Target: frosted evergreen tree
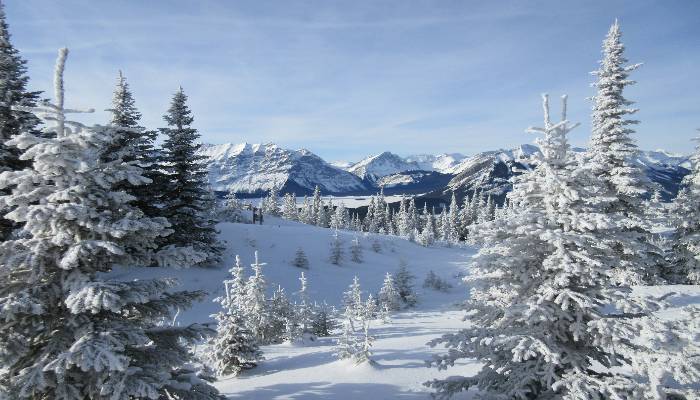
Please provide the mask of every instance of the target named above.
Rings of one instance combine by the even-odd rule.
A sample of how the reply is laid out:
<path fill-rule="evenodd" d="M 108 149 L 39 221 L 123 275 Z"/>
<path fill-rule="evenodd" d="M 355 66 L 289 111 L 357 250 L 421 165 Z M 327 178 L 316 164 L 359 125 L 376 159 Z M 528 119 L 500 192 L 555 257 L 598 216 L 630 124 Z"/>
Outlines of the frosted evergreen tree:
<path fill-rule="evenodd" d="M 365 217 L 365 223 L 367 232 L 373 233 L 377 233 L 379 229 L 378 224 L 377 226 L 376 210 L 375 197 L 371 195 L 370 202 L 368 205 L 367 213 Z"/>
<path fill-rule="evenodd" d="M 302 271 L 299 279 L 300 283 L 300 290 L 296 293 L 299 300 L 295 307 L 296 321 L 298 325 L 298 331 L 303 340 L 307 340 L 314 341 L 315 339 L 313 323 L 314 325 L 314 308 L 311 302 L 308 294 L 307 279 Z"/>
<path fill-rule="evenodd" d="M 440 216 L 440 239 L 448 244 L 452 243 L 451 242 L 452 228 L 450 224 L 450 220 L 448 211 L 443 207 Z"/>
<path fill-rule="evenodd" d="M 294 307 L 287 295 L 285 290 L 279 284 L 273 295 L 269 300 L 266 309 L 267 320 L 262 329 L 263 343 L 267 344 L 276 343 L 280 343 L 286 341 L 291 341 L 300 336 L 299 327 Z"/>
<path fill-rule="evenodd" d="M 214 363 L 214 367 L 219 375 L 238 375 L 241 371 L 256 367 L 258 362 L 263 359 L 256 337 L 247 326 L 244 311 L 242 307 L 244 291 L 243 282 L 243 269 L 240 263 L 240 258 L 236 255 L 236 266 L 230 270 L 232 274 L 232 279 L 224 281 L 225 289 L 225 295 L 213 300 L 221 304 L 221 311 L 212 316 L 217 320 L 217 334 L 209 344 L 210 356 Z"/>
<path fill-rule="evenodd" d="M 418 302 L 414 288 L 414 284 L 415 276 L 409 271 L 406 263 L 402 259 L 400 262 L 399 268 L 394 276 L 394 280 L 397 290 L 402 301 L 405 306 L 409 307 L 413 306 Z"/>
<path fill-rule="evenodd" d="M 691 158 L 691 172 L 684 178 L 683 187 L 672 205 L 671 222 L 674 227 L 673 242 L 671 261 L 672 265 L 669 271 L 665 273 L 666 280 L 676 283 L 700 284 L 700 144 L 699 144 Z M 700 138 L 695 140 L 700 143 Z"/>
<path fill-rule="evenodd" d="M 428 213 L 426 209 L 426 219 L 423 230 L 420 233 L 417 238 L 417 242 L 422 245 L 427 247 L 432 245 L 435 240 L 435 234 L 434 229 L 435 225 L 434 216 Z"/>
<path fill-rule="evenodd" d="M 342 202 L 332 211 L 332 215 L 330 223 L 330 228 L 335 229 L 347 229 L 349 224 L 348 217 L 348 212 L 343 202 Z"/>
<path fill-rule="evenodd" d="M 243 309 L 245 305 L 245 297 L 247 292 L 246 287 L 246 283 L 244 269 L 239 255 L 235 255 L 235 265 L 228 271 L 232 274 L 232 279 L 226 280 L 224 281 L 226 294 L 227 294 L 227 301 L 234 307 L 241 309 Z"/>
<path fill-rule="evenodd" d="M 358 276 L 354 276 L 352 284 L 350 284 L 347 291 L 343 293 L 343 304 L 345 308 L 345 315 L 352 315 L 352 321 L 359 318 L 364 306 L 362 300 L 362 292 L 359 281 Z M 353 329 L 354 331 L 354 324 Z"/>
<path fill-rule="evenodd" d="M 474 282 L 468 307 L 472 326 L 434 341 L 430 345 L 445 344 L 449 353 L 435 358 L 434 364 L 440 368 L 452 366 L 456 360 L 465 357 L 479 359 L 485 365 L 474 377 L 455 377 L 429 382 L 437 391 L 437 397 L 446 397 L 474 386 L 484 395 L 496 398 L 629 399 L 666 398 L 654 396 L 674 379 L 685 382 L 694 374 L 692 362 L 683 359 L 683 352 L 654 357 L 660 347 L 682 340 L 663 323 L 650 317 L 653 304 L 633 298 L 629 286 L 617 286 L 611 279 L 609 262 L 611 249 L 603 239 L 619 222 L 607 212 L 605 188 L 591 170 L 578 166 L 570 155 L 566 134 L 573 128 L 566 119 L 566 99 L 561 121 L 557 123 L 550 122 L 547 98 L 544 95 L 545 127 L 529 129 L 544 134 L 537 142 L 542 154 L 536 168 L 515 178 L 510 198 L 517 205 L 510 219 L 481 224 L 477 232 L 484 244 L 475 259 L 470 280 Z M 660 340 L 651 344 L 654 349 L 646 349 L 634 341 L 642 331 Z M 660 363 L 675 366 L 666 374 L 658 375 Z M 645 374 L 649 384 L 636 380 L 636 374 Z M 631 365 L 634 373 L 616 367 Z"/>
<path fill-rule="evenodd" d="M 462 207 L 459 211 L 457 231 L 459 232 L 460 236 L 466 238 L 469 233 L 469 226 L 473 223 L 470 205 L 471 205 L 469 196 L 465 196 L 464 198 Z"/>
<path fill-rule="evenodd" d="M 362 247 L 357 236 L 355 236 L 352 241 L 351 246 L 350 253 L 351 251 L 351 261 L 355 262 L 356 263 L 362 263 L 363 261 Z"/>
<path fill-rule="evenodd" d="M 299 213 L 298 208 L 296 202 L 296 195 L 294 194 L 286 193 L 283 198 L 282 213 L 282 217 L 288 220 L 295 221 L 299 221 Z"/>
<path fill-rule="evenodd" d="M 37 127 L 39 122 L 38 118 L 32 113 L 17 107 L 35 107 L 40 93 L 27 90 L 28 80 L 26 62 L 12 44 L 3 3 L 0 4 L 0 98 L 0 151 L 0 171 L 18 171 L 30 166 L 30 160 L 19 159 L 22 152 L 16 147 L 8 145 L 7 141 L 24 132 L 40 133 Z M 0 218 L 0 241 L 6 240 L 17 227 L 10 219 Z M 1 190 L 0 195 L 6 195 L 10 193 L 11 187 Z M 10 209 L 1 208 L 0 216 L 6 214 Z"/>
<path fill-rule="evenodd" d="M 377 232 L 386 234 L 389 230 L 387 223 L 387 219 L 388 215 L 386 212 L 388 204 L 386 202 L 384 194 L 383 185 L 377 195 L 375 206 L 375 213 L 374 215 Z"/>
<path fill-rule="evenodd" d="M 213 206 L 207 197 L 207 171 L 203 161 L 205 157 L 197 154 L 201 144 L 196 143 L 200 136 L 195 128 L 191 127 L 193 120 L 184 91 L 180 88 L 174 95 L 167 113 L 163 116 L 169 127 L 160 129 L 166 138 L 163 144 L 163 167 L 168 176 L 167 190 L 163 194 L 163 214 L 170 222 L 174 232 L 166 238 L 168 244 L 179 246 L 191 246 L 197 251 L 206 254 L 207 258 L 202 264 L 209 265 L 219 263 L 223 249 L 216 236 L 215 222 L 206 216 Z"/>
<path fill-rule="evenodd" d="M 61 48 L 55 70 L 55 100 L 22 111 L 35 113 L 44 123 L 44 134 L 36 136 L 31 124 L 4 144 L 18 148 L 23 160 L 31 161 L 31 167 L 18 171 L 5 171 L 0 174 L 0 189 L 12 188 L 11 193 L 0 196 L 0 205 L 13 209 L 6 217 L 16 223 L 24 224 L 23 236 L 0 243 L 0 305 L 3 323 L 0 340 L 0 398 L 25 399 L 64 399 L 69 400 L 123 398 L 219 399 L 217 391 L 193 368 L 189 345 L 214 333 L 209 329 L 196 324 L 183 327 L 161 325 L 163 319 L 171 320 L 176 309 L 184 309 L 205 296 L 203 292 L 169 291 L 178 284 L 174 279 L 116 281 L 107 277 L 115 265 L 139 265 L 123 244 L 139 240 L 144 249 L 155 248 L 157 238 L 168 229 L 160 221 L 147 218 L 130 203 L 134 197 L 111 190 L 120 181 L 145 182 L 141 169 L 117 159 L 108 163 L 100 159 L 101 150 L 108 144 L 114 128 L 101 126 L 88 127 L 66 119 L 66 114 L 75 111 L 64 108 L 63 72 L 68 51 Z"/>
<path fill-rule="evenodd" d="M 340 327 L 337 318 L 337 311 L 334 307 L 326 305 L 325 301 L 322 305 L 314 304 L 314 312 L 312 326 L 312 330 L 313 334 L 318 337 L 324 337 L 331 336 L 334 331 Z"/>
<path fill-rule="evenodd" d="M 309 268 L 309 261 L 303 249 L 304 248 L 299 247 L 296 252 L 294 260 L 292 261 L 292 265 L 298 268 L 307 269 Z"/>
<path fill-rule="evenodd" d="M 596 175 L 601 178 L 616 197 L 616 201 L 609 204 L 607 211 L 625 219 L 624 228 L 626 235 L 618 235 L 619 240 L 612 249 L 622 258 L 616 272 L 619 280 L 625 283 L 637 284 L 652 281 L 662 260 L 660 250 L 651 244 L 651 235 L 644 220 L 643 209 L 643 197 L 649 190 L 649 181 L 640 166 L 633 161 L 640 153 L 631 135 L 635 132 L 631 127 L 640 121 L 626 118 L 639 110 L 629 107 L 634 103 L 625 98 L 623 92 L 626 87 L 635 83 L 628 75 L 642 64 L 627 65 L 627 60 L 624 56 L 625 47 L 621 41 L 621 32 L 619 24 L 615 21 L 603 42 L 603 57 L 598 70 L 593 72 L 597 79 L 593 85 L 598 91 L 593 98 L 592 129 L 592 137 L 586 160 Z"/>
<path fill-rule="evenodd" d="M 228 222 L 232 222 L 239 223 L 243 221 L 242 211 L 243 207 L 241 200 L 237 198 L 236 193 L 231 191 L 226 195 L 221 213 L 223 219 Z"/>
<path fill-rule="evenodd" d="M 459 241 L 459 205 L 457 201 L 455 192 L 453 191 L 452 193 L 448 216 L 449 222 L 449 240 L 451 243 L 455 243 Z"/>
<path fill-rule="evenodd" d="M 243 303 L 247 324 L 257 339 L 262 343 L 267 343 L 266 328 L 270 321 L 269 313 L 267 307 L 266 298 L 267 283 L 261 267 L 267 264 L 259 262 L 258 251 L 255 250 L 254 261 L 251 265 L 253 273 L 249 278 L 245 286 L 246 290 Z"/>
<path fill-rule="evenodd" d="M 320 187 L 317 185 L 315 188 L 311 202 L 311 213 L 312 213 L 311 217 L 312 221 L 308 223 L 319 226 L 322 224 L 324 217 L 321 213 L 325 211 L 324 210 L 323 202 L 321 196 Z"/>
<path fill-rule="evenodd" d="M 401 309 L 402 305 L 402 300 L 391 274 L 387 272 L 384 280 L 383 285 L 379 293 L 378 298 L 380 309 L 388 311 L 397 311 Z"/>
<path fill-rule="evenodd" d="M 332 239 L 330 243 L 330 253 L 329 260 L 332 264 L 336 265 L 340 265 L 343 261 L 344 257 L 343 243 L 338 231 L 336 229 L 332 235 Z"/>
<path fill-rule="evenodd" d="M 351 358 L 358 364 L 366 361 L 370 361 L 371 351 L 371 346 L 374 339 L 369 335 L 370 322 L 372 318 L 376 318 L 377 310 L 375 301 L 370 294 L 367 302 L 363 302 L 361 289 L 358 278 L 355 276 L 352 283 L 344 294 L 344 300 L 345 310 L 343 314 L 344 319 L 343 326 L 343 333 L 338 340 L 336 348 L 336 356 L 341 359 Z"/>
<path fill-rule="evenodd" d="M 264 200 L 261 207 L 263 214 L 268 215 L 277 216 L 281 216 L 281 209 L 279 199 L 279 188 L 277 183 L 275 181 L 272 186 L 267 196 L 262 200 Z"/>

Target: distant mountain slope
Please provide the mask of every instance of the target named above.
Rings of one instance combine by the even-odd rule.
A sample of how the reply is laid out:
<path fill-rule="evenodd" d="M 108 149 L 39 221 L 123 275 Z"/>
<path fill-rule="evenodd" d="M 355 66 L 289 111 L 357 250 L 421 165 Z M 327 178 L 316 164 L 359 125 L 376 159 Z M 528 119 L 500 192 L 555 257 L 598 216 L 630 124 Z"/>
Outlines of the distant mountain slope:
<path fill-rule="evenodd" d="M 214 190 L 224 192 L 232 191 L 242 195 L 260 195 L 266 193 L 276 184 L 281 186 L 283 192 L 295 192 L 300 195 L 312 193 L 317 184 L 325 194 L 338 194 L 364 192 L 370 189 L 360 178 L 344 170 L 332 166 L 308 150 L 286 150 L 274 144 L 243 144 L 202 145 L 200 154 L 206 157 L 209 170 L 209 181 Z"/>
<path fill-rule="evenodd" d="M 364 180 L 371 182 L 377 182 L 380 178 L 391 175 L 408 171 L 413 171 L 421 169 L 418 163 L 407 161 L 399 156 L 389 152 L 384 152 L 379 154 L 368 157 L 357 163 L 350 166 L 347 170 Z"/>
<path fill-rule="evenodd" d="M 450 174 L 454 173 L 454 168 L 458 166 L 467 156 L 459 153 L 446 153 L 437 155 L 426 154 L 412 155 L 405 158 L 405 161 L 418 163 L 419 169 L 427 171 L 436 171 L 445 174 Z"/>
<path fill-rule="evenodd" d="M 375 193 L 383 186 L 386 194 L 413 194 L 437 201 L 445 201 L 454 190 L 460 198 L 478 191 L 491 194 L 500 202 L 511 188 L 509 180 L 513 175 L 533 166 L 530 158 L 539 152 L 538 146 L 525 144 L 516 148 L 482 152 L 468 157 L 458 153 L 435 155 L 417 155 L 404 158 L 389 152 L 368 157 L 347 167 L 331 165 L 308 150 L 287 150 L 273 144 L 243 144 L 203 145 L 200 153 L 207 157 L 210 183 L 216 191 L 224 192 L 233 191 L 242 196 L 259 196 L 269 191 L 276 182 L 283 192 L 293 192 L 299 195 L 310 194 L 317 184 L 324 194 L 341 195 L 357 195 Z M 642 152 L 637 161 L 653 182 L 661 186 L 663 199 L 669 200 L 676 195 L 682 179 L 689 171 L 689 161 L 687 156 L 673 154 L 658 150 Z M 578 148 L 573 150 L 581 155 L 586 150 Z"/>
<path fill-rule="evenodd" d="M 491 195 L 500 202 L 512 187 L 509 181 L 511 177 L 534 166 L 530 158 L 539 152 L 538 147 L 531 145 L 522 145 L 515 149 L 483 152 L 465 159 L 452 169 L 455 174 L 446 187 L 427 194 L 423 198 L 447 199 L 453 191 L 462 199 L 466 194 L 470 196 L 476 191 Z M 661 151 L 643 151 L 636 161 L 645 171 L 653 183 L 660 185 L 662 197 L 666 200 L 672 199 L 678 192 L 682 179 L 689 171 L 689 162 L 687 156 L 677 155 Z M 582 155 L 585 149 L 575 148 L 574 151 Z"/>

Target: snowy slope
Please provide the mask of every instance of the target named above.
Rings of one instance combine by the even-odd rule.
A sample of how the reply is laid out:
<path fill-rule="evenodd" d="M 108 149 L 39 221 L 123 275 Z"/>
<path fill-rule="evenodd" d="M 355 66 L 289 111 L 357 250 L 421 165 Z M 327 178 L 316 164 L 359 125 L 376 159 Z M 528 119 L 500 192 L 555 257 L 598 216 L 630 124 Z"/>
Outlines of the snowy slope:
<path fill-rule="evenodd" d="M 177 276 L 187 290 L 199 289 L 209 292 L 208 299 L 189 310 L 183 310 L 178 317 L 179 324 L 212 321 L 209 315 L 217 310 L 217 305 L 210 300 L 222 293 L 222 283 L 236 253 L 240 254 L 246 266 L 252 261 L 254 251 L 259 250 L 270 292 L 280 283 L 291 296 L 298 288 L 298 277 L 301 270 L 290 265 L 296 248 L 303 247 L 310 261 L 310 269 L 306 271 L 311 299 L 340 305 L 342 293 L 355 275 L 359 277 L 365 295 L 369 292 L 376 293 L 380 287 L 384 273 L 396 271 L 400 259 L 406 260 L 410 270 L 417 276 L 417 289 L 420 302 L 416 308 L 394 314 L 391 321 L 385 324 L 375 321 L 371 328 L 371 335 L 377 339 L 373 347 L 375 365 L 354 366 L 350 361 L 338 361 L 334 355 L 334 337 L 320 339 L 314 343 L 303 345 L 272 345 L 263 347 L 266 359 L 256 368 L 238 377 L 224 377 L 214 384 L 230 399 L 331 399 L 340 400 L 363 399 L 426 399 L 429 391 L 421 384 L 428 380 L 455 375 L 473 375 L 481 366 L 476 360 L 464 360 L 445 372 L 425 367 L 425 360 L 443 349 L 430 349 L 425 344 L 430 340 L 466 326 L 457 304 L 466 299 L 468 290 L 457 275 L 466 274 L 474 249 L 469 247 L 443 248 L 425 248 L 401 239 L 380 235 L 361 235 L 360 240 L 363 247 L 364 263 L 356 264 L 347 260 L 339 267 L 328 263 L 331 230 L 268 217 L 265 225 L 219 224 L 221 238 L 228 242 L 224 265 L 218 269 L 189 269 L 179 270 L 156 268 L 120 269 L 113 273 L 114 277 L 132 279 L 166 276 Z M 679 307 L 700 303 L 700 286 L 654 286 L 635 289 L 658 297 L 675 291 L 668 299 L 672 307 L 661 312 L 663 318 L 675 318 Z M 456 286 L 449 293 L 441 293 L 421 288 L 420 284 L 430 269 Z M 347 250 L 354 233 L 340 231 Z M 381 241 L 382 253 L 375 253 L 369 249 L 374 240 Z M 473 399 L 474 391 L 458 395 L 455 399 Z"/>
<path fill-rule="evenodd" d="M 209 172 L 209 181 L 213 189 L 219 191 L 233 191 L 239 193 L 259 194 L 268 191 L 276 184 L 282 187 L 283 191 L 296 192 L 300 194 L 311 193 L 318 184 L 324 193 L 362 192 L 368 189 L 360 179 L 344 170 L 332 166 L 308 150 L 286 150 L 274 144 L 251 144 L 245 143 L 236 145 L 229 143 L 218 145 L 203 144 L 199 154 L 205 157 Z"/>
<path fill-rule="evenodd" d="M 304 346 L 276 345 L 262 347 L 266 358 L 260 366 L 236 378 L 225 378 L 216 383 L 217 387 L 231 399 L 320 399 L 324 398 L 347 399 L 390 399 L 395 398 L 424 399 L 428 391 L 421 383 L 434 378 L 441 378 L 457 373 L 474 373 L 480 364 L 466 361 L 448 372 L 424 367 L 424 362 L 441 349 L 430 349 L 425 344 L 430 340 L 464 326 L 456 304 L 465 298 L 467 292 L 456 275 L 464 272 L 473 252 L 472 248 L 425 248 L 401 239 L 380 235 L 361 235 L 360 239 L 363 249 L 364 263 L 356 264 L 349 261 L 349 245 L 355 233 L 341 231 L 348 259 L 339 267 L 328 262 L 331 230 L 268 217 L 265 225 L 220 224 L 221 237 L 228 242 L 224 265 L 218 269 L 193 269 L 177 270 L 158 268 L 122 269 L 113 274 L 120 278 L 146 278 L 158 276 L 177 276 L 186 288 L 204 290 L 210 293 L 207 300 L 181 312 L 178 318 L 180 324 L 212 321 L 209 315 L 217 310 L 217 305 L 210 300 L 222 293 L 222 282 L 237 252 L 247 266 L 253 261 L 253 251 L 259 250 L 261 261 L 267 263 L 263 268 L 271 292 L 280 283 L 291 296 L 298 288 L 300 270 L 290 264 L 298 247 L 303 247 L 310 261 L 310 270 L 304 271 L 309 281 L 309 292 L 312 300 L 341 305 L 342 293 L 357 274 L 365 294 L 377 294 L 386 272 L 395 272 L 402 258 L 416 277 L 416 287 L 420 303 L 416 309 L 395 314 L 391 323 L 385 324 L 375 321 L 370 333 L 377 338 L 373 348 L 376 366 L 365 365 L 356 367 L 350 362 L 338 361 L 334 355 L 334 338 L 322 338 L 316 343 Z M 456 285 L 448 294 L 421 288 L 422 281 L 430 269 Z M 370 247 L 375 238 L 381 243 L 382 253 L 374 253 Z"/>
<path fill-rule="evenodd" d="M 379 154 L 368 157 L 348 168 L 348 171 L 356 175 L 362 179 L 374 182 L 383 177 L 390 175 L 408 171 L 421 170 L 420 166 L 415 162 L 410 162 L 405 160 L 399 156 L 389 152 L 384 152 Z"/>

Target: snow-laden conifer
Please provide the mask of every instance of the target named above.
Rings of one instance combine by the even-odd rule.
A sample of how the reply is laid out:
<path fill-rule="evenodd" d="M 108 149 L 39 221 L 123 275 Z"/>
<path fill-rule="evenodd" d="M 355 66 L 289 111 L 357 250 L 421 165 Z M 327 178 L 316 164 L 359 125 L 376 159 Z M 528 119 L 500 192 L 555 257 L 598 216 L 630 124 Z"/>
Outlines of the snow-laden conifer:
<path fill-rule="evenodd" d="M 501 398 L 624 399 L 665 398 L 655 396 L 674 380 L 685 381 L 697 371 L 681 352 L 654 360 L 659 344 L 681 338 L 663 322 L 652 318 L 650 312 L 655 308 L 652 303 L 632 297 L 630 287 L 615 285 L 611 272 L 615 255 L 605 238 L 616 232 L 619 219 L 606 212 L 610 196 L 605 196 L 606 187 L 589 169 L 576 164 L 570 154 L 566 134 L 573 128 L 566 119 L 566 101 L 560 122 L 552 123 L 549 116 L 548 98 L 544 95 L 545 127 L 529 129 L 545 136 L 537 141 L 542 153 L 536 167 L 516 178 L 509 197 L 515 208 L 508 219 L 480 224 L 476 232 L 484 245 L 476 256 L 469 279 L 474 282 L 467 308 L 470 312 L 471 327 L 431 342 L 448 346 L 448 353 L 435 359 L 434 364 L 441 368 L 452 366 L 456 360 L 465 357 L 479 359 L 485 365 L 474 377 L 455 377 L 429 382 L 437 391 L 437 397 L 446 397 L 474 386 L 486 396 Z M 662 377 L 654 372 L 664 368 L 657 361 L 667 364 L 683 366 L 671 369 Z M 656 337 L 650 342 L 637 341 L 640 330 L 645 337 Z M 620 366 L 632 366 L 634 374 L 625 369 Z"/>
<path fill-rule="evenodd" d="M 379 307 L 382 310 L 389 311 L 399 311 L 402 307 L 402 300 L 391 274 L 387 272 L 382 286 L 378 295 Z"/>
<path fill-rule="evenodd" d="M 330 244 L 330 253 L 329 260 L 332 264 L 337 265 L 341 265 L 345 257 L 343 247 L 343 242 L 339 234 L 338 230 L 334 230 Z"/>
<path fill-rule="evenodd" d="M 221 304 L 221 310 L 213 316 L 217 322 L 217 334 L 209 344 L 210 357 L 213 361 L 215 369 L 219 375 L 237 375 L 244 370 L 254 368 L 263 357 L 254 334 L 250 330 L 246 321 L 243 305 L 244 288 L 243 283 L 243 269 L 240 262 L 240 258 L 236 255 L 236 264 L 230 271 L 232 275 L 230 279 L 224 281 L 225 292 L 223 296 L 216 298 L 215 301 Z"/>
<path fill-rule="evenodd" d="M 253 273 L 248 279 L 245 286 L 245 293 L 242 306 L 244 310 L 247 324 L 257 339 L 262 343 L 267 343 L 268 339 L 266 336 L 266 328 L 270 322 L 270 318 L 266 302 L 266 297 L 267 283 L 262 268 L 267 263 L 260 263 L 258 255 L 258 251 L 255 251 L 254 257 L 254 261 L 251 265 Z"/>
<path fill-rule="evenodd" d="M 294 260 L 292 261 L 292 265 L 293 265 L 298 268 L 307 269 L 309 268 L 309 261 L 303 249 L 304 248 L 299 247 L 296 252 Z"/>
<path fill-rule="evenodd" d="M 415 276 L 408 270 L 408 266 L 402 259 L 400 262 L 399 268 L 394 276 L 394 281 L 400 297 L 405 306 L 410 307 L 414 306 L 417 302 L 417 297 L 414 288 L 414 284 Z"/>
<path fill-rule="evenodd" d="M 0 171 L 18 171 L 31 165 L 30 160 L 20 158 L 21 152 L 17 147 L 7 144 L 7 141 L 24 132 L 40 133 L 37 127 L 39 120 L 34 114 L 16 106 L 31 107 L 36 106 L 40 92 L 32 92 L 27 89 L 28 80 L 26 63 L 12 43 L 3 3 L 0 3 L 0 125 Z M 0 208 L 0 242 L 7 239 L 17 226 L 13 221 L 1 217 L 11 209 Z M 9 195 L 11 187 L 1 190 L 0 195 Z"/>
<path fill-rule="evenodd" d="M 358 237 L 356 236 L 352 239 L 350 251 L 351 255 L 351 261 L 355 262 L 356 263 L 362 263 L 363 261 L 363 251 Z"/>
<path fill-rule="evenodd" d="M 295 221 L 299 220 L 299 214 L 298 207 L 296 203 L 296 194 L 285 193 L 282 204 L 282 217 L 289 220 Z"/>
<path fill-rule="evenodd" d="M 615 201 L 609 203 L 606 212 L 614 213 L 625 221 L 621 226 L 621 234 L 616 236 L 612 248 L 618 255 L 620 262 L 616 269 L 617 279 L 625 284 L 637 284 L 653 282 L 659 266 L 663 263 L 661 251 L 651 243 L 651 234 L 644 218 L 643 198 L 650 190 L 650 182 L 641 168 L 634 160 L 639 156 L 639 150 L 632 136 L 635 131 L 631 128 L 640 121 L 626 118 L 639 110 L 631 107 L 633 102 L 624 97 L 624 88 L 637 82 L 629 79 L 629 74 L 642 64 L 626 65 L 628 60 L 624 56 L 625 47 L 622 42 L 620 27 L 616 19 L 603 42 L 602 50 L 603 56 L 598 70 L 594 71 L 596 94 L 593 98 L 592 129 L 592 137 L 587 156 L 587 162 L 596 174 L 606 185 L 615 197 Z"/>
<path fill-rule="evenodd" d="M 3 323 L 0 336 L 0 398 L 25 399 L 63 399 L 67 400 L 136 398 L 209 399 L 219 398 L 216 390 L 193 369 L 188 345 L 214 332 L 197 324 L 182 327 L 162 324 L 162 320 L 171 320 L 175 310 L 188 307 L 205 295 L 200 292 L 169 292 L 177 283 L 172 279 L 118 281 L 110 279 L 109 274 L 115 265 L 139 265 L 123 244 L 139 241 L 144 250 L 155 248 L 157 238 L 168 230 L 162 221 L 148 218 L 130 204 L 133 196 L 111 189 L 124 180 L 134 183 L 145 182 L 140 167 L 117 160 L 103 161 L 100 155 L 109 142 L 114 127 L 89 127 L 66 119 L 66 114 L 76 111 L 65 109 L 63 75 L 68 50 L 60 49 L 56 66 L 54 103 L 45 102 L 36 108 L 23 109 L 41 117 L 45 133 L 38 137 L 29 128 L 6 143 L 19 149 L 23 160 L 31 161 L 32 168 L 0 173 L 0 188 L 13 188 L 11 193 L 0 196 L 0 204 L 14 210 L 5 217 L 24 226 L 25 235 L 0 244 L 0 305 Z"/>

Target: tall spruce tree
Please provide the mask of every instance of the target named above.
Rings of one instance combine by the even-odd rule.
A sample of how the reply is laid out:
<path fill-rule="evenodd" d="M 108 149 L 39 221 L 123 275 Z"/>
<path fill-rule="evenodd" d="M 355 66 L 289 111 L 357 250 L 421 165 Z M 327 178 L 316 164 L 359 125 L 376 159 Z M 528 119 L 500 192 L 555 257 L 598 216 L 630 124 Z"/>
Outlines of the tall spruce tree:
<path fill-rule="evenodd" d="M 145 248 L 155 248 L 155 241 L 166 229 L 159 221 L 147 218 L 129 204 L 131 196 L 111 190 L 121 180 L 144 181 L 140 168 L 117 159 L 105 163 L 100 157 L 101 151 L 109 142 L 114 127 L 89 127 L 67 120 L 64 102 L 63 72 L 68 50 L 60 49 L 55 74 L 55 102 L 24 110 L 36 113 L 44 123 L 44 135 L 36 136 L 29 127 L 6 144 L 19 148 L 23 158 L 32 161 L 32 168 L 0 173 L 0 188 L 13 187 L 12 193 L 0 196 L 0 203 L 14 210 L 6 216 L 13 221 L 24 224 L 25 235 L 0 244 L 0 305 L 2 321 L 0 340 L 0 398 L 25 399 L 63 399 L 67 400 L 136 398 L 209 399 L 219 398 L 218 392 L 187 365 L 192 361 L 188 345 L 213 332 L 197 324 L 184 327 L 163 326 L 161 320 L 171 320 L 176 309 L 185 308 L 205 295 L 201 292 L 169 292 L 177 283 L 172 279 L 116 281 L 105 275 L 116 265 L 130 265 L 136 262 L 123 244 L 138 241 Z"/>
<path fill-rule="evenodd" d="M 622 42 L 620 27 L 616 19 L 603 42 L 602 51 L 603 55 L 599 69 L 593 72 L 597 79 L 593 85 L 598 91 L 593 98 L 592 129 L 592 137 L 586 161 L 594 171 L 604 182 L 616 199 L 608 205 L 607 211 L 625 219 L 624 228 L 625 235 L 618 235 L 619 241 L 613 246 L 613 250 L 620 255 L 620 264 L 616 271 L 619 282 L 632 284 L 649 283 L 653 281 L 663 260 L 661 251 L 651 243 L 651 234 L 645 220 L 643 202 L 643 196 L 647 195 L 650 188 L 649 181 L 641 168 L 635 161 L 639 151 L 632 136 L 635 131 L 630 127 L 640 122 L 626 117 L 636 113 L 638 109 L 629 107 L 634 103 L 623 96 L 624 88 L 637 82 L 629 79 L 629 74 L 642 64 L 626 65 L 628 61 L 624 56 L 625 47 Z"/>
<path fill-rule="evenodd" d="M 166 136 L 163 146 L 163 168 L 167 174 L 168 181 L 163 196 L 163 214 L 171 224 L 174 232 L 166 238 L 168 244 L 182 247 L 191 246 L 194 250 L 205 254 L 207 259 L 201 264 L 210 265 L 219 263 L 223 249 L 216 236 L 215 221 L 209 217 L 209 210 L 214 208 L 207 190 L 207 170 L 202 161 L 206 158 L 196 153 L 201 146 L 196 142 L 200 136 L 196 129 L 192 128 L 193 118 L 187 103 L 187 97 L 181 87 L 174 95 L 167 113 L 163 116 L 168 125 L 168 128 L 161 128 L 161 132 Z"/>
<path fill-rule="evenodd" d="M 110 125 L 114 127 L 112 136 L 108 145 L 102 152 L 101 159 L 107 162 L 120 158 L 124 162 L 139 166 L 143 171 L 142 175 L 149 180 L 145 183 L 135 184 L 127 181 L 121 182 L 116 188 L 126 192 L 135 197 L 131 204 L 138 208 L 148 217 L 161 217 L 162 197 L 166 183 L 166 177 L 160 166 L 160 154 L 155 148 L 154 144 L 158 131 L 149 131 L 139 125 L 142 114 L 137 109 L 133 95 L 124 75 L 119 71 L 112 101 L 112 108 L 108 109 L 111 115 Z"/>
<path fill-rule="evenodd" d="M 32 92 L 27 90 L 28 80 L 26 62 L 12 44 L 3 4 L 0 2 L 0 171 L 16 171 L 31 166 L 31 161 L 20 159 L 21 151 L 15 147 L 7 144 L 7 142 L 22 132 L 31 132 L 39 134 L 38 128 L 39 120 L 33 113 L 15 108 L 17 106 L 34 107 L 41 92 Z M 12 220 L 1 217 L 11 209 L 1 208 L 0 213 L 0 241 L 7 240 L 17 225 Z M 11 187 L 0 191 L 0 195 L 10 194 Z"/>

